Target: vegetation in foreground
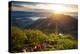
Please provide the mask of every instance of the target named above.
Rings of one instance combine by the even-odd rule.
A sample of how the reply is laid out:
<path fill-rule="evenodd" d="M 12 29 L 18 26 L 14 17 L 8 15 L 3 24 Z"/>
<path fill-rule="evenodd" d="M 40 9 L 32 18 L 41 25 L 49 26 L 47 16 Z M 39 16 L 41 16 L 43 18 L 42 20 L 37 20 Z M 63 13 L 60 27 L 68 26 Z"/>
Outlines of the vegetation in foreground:
<path fill-rule="evenodd" d="M 70 35 L 68 34 L 58 35 L 60 34 L 51 33 L 47 33 L 47 34 L 40 30 L 36 29 L 21 29 L 17 27 L 11 27 L 11 52 L 23 52 L 24 51 L 28 52 L 39 51 L 47 51 L 60 50 L 72 49 L 76 49 L 77 47 L 77 40 L 73 39 L 75 38 Z"/>

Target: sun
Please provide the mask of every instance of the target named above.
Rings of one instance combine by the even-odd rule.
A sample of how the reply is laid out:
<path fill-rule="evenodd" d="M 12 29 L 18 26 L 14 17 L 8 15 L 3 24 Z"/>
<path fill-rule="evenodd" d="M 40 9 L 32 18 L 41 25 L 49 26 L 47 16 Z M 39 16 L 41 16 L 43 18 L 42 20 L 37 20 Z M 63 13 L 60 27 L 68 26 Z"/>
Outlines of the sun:
<path fill-rule="evenodd" d="M 61 13 L 65 11 L 65 8 L 61 5 L 50 5 L 52 6 L 48 7 L 56 13 Z"/>
<path fill-rule="evenodd" d="M 58 4 L 50 4 L 42 5 L 44 4 L 39 4 L 38 6 L 37 4 L 35 8 L 40 9 L 45 9 L 52 10 L 52 12 L 58 13 L 62 13 L 66 11 L 66 9 L 65 11 L 66 7 L 62 5 Z"/>

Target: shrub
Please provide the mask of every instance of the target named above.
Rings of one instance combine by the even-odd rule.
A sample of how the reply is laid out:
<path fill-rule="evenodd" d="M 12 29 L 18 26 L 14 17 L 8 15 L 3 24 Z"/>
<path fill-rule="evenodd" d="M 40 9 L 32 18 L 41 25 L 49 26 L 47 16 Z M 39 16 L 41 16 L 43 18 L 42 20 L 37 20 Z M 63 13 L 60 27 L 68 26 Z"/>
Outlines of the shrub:
<path fill-rule="evenodd" d="M 76 49 L 78 44 L 77 42 L 78 41 L 74 39 L 71 35 L 67 34 L 62 35 L 62 36 L 58 34 L 52 33 L 47 33 L 47 35 L 45 31 L 45 33 L 40 30 L 36 29 L 21 29 L 17 27 L 11 27 L 11 52 L 19 52 L 22 50 L 20 49 L 27 48 L 28 50 L 29 51 L 35 47 L 36 46 L 42 44 L 44 44 L 45 48 L 44 46 L 44 49 L 37 49 L 37 51 L 40 50 L 40 51 L 51 50 L 49 51 L 54 50 L 68 49 Z"/>
<path fill-rule="evenodd" d="M 26 30 L 24 30 L 28 39 L 26 40 L 26 44 L 29 44 L 34 46 L 40 43 L 42 43 L 46 41 L 47 39 L 46 33 L 45 35 L 42 31 L 38 30 L 34 30 L 28 29 Z"/>
<path fill-rule="evenodd" d="M 24 32 L 20 29 L 16 27 L 12 27 L 11 30 L 11 46 L 12 52 L 16 51 L 17 53 L 20 49 L 21 50 L 22 47 L 23 49 L 24 43 L 25 39 L 26 41 L 26 36 Z"/>

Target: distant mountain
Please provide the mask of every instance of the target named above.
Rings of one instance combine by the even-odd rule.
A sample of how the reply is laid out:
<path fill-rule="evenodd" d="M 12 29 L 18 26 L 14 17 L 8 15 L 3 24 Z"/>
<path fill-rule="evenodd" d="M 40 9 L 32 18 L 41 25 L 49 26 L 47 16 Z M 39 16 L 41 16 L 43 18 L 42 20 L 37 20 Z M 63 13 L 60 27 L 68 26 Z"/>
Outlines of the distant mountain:
<path fill-rule="evenodd" d="M 49 12 L 34 12 L 20 11 L 11 11 L 11 24 L 14 26 L 19 26 L 17 27 L 28 29 L 26 28 L 38 29 L 48 32 L 55 32 L 56 27 L 55 29 L 56 26 L 56 22 L 57 22 L 58 32 L 65 33 L 69 33 L 74 35 L 76 39 L 77 37 L 77 30 L 78 24 L 77 26 L 78 22 L 77 15 L 76 18 L 68 15 L 61 14 L 57 14 Z M 35 21 L 30 18 L 31 17 L 44 17 L 45 16 L 48 18 L 41 18 L 37 20 L 35 20 Z"/>
<path fill-rule="evenodd" d="M 61 14 L 52 14 L 45 19 L 39 19 L 30 25 L 29 28 L 35 29 L 39 29 L 45 31 L 51 32 L 55 32 L 56 26 L 56 24 L 57 22 L 58 32 L 63 33 L 73 34 L 75 37 L 76 39 L 77 37 L 77 25 L 78 27 L 77 23 L 78 25 L 78 20 L 77 19 L 67 15 Z M 27 28 L 29 27 L 24 27 Z"/>
<path fill-rule="evenodd" d="M 20 28 L 28 27 L 28 25 L 32 24 L 34 21 L 30 18 L 33 17 L 31 18 L 36 17 L 44 17 L 49 15 L 51 13 L 49 12 L 37 12 L 25 11 L 11 11 L 11 24 L 17 26 L 22 27 Z"/>

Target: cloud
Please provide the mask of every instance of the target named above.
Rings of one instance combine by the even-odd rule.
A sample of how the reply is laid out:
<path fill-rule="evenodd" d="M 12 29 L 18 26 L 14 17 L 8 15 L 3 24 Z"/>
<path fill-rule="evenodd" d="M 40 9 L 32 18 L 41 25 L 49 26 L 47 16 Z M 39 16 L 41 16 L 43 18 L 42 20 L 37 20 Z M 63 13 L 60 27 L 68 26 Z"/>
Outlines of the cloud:
<path fill-rule="evenodd" d="M 46 9 L 55 11 L 55 10 L 54 6 L 59 5 L 60 5 L 65 9 L 62 11 L 66 12 L 78 12 L 78 6 L 76 5 L 64 4 L 56 4 L 52 3 L 54 4 L 50 3 L 52 4 L 48 3 L 43 3 L 31 2 L 13 2 L 12 5 L 12 10 L 15 10 L 22 11 L 20 10 L 25 11 L 31 11 L 29 10 L 34 11 L 32 10 L 36 11 L 36 9 Z M 66 11 L 64 11 L 64 10 L 65 10 Z"/>

